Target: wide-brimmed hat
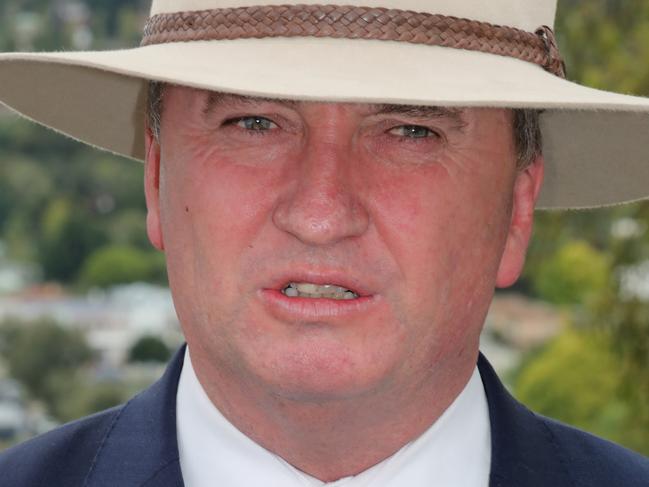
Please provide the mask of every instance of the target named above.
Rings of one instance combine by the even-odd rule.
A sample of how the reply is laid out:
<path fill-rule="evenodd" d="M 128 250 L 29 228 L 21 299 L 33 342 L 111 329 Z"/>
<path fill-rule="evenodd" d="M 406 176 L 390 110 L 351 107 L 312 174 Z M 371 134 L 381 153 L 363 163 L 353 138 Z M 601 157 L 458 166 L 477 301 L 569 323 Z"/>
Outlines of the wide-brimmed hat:
<path fill-rule="evenodd" d="M 276 98 L 427 105 L 526 108 L 542 108 L 541 122 L 547 175 L 538 206 L 544 208 L 573 208 L 596 207 L 649 197 L 649 100 L 592 89 L 567 81 L 552 31 L 557 0 L 364 0 L 358 5 L 336 0 L 291 2 L 284 0 L 154 0 L 141 47 L 126 50 L 91 52 L 18 53 L 0 55 L 0 100 L 24 116 L 94 146 L 139 160 L 144 159 L 144 118 L 147 79 L 225 92 Z"/>

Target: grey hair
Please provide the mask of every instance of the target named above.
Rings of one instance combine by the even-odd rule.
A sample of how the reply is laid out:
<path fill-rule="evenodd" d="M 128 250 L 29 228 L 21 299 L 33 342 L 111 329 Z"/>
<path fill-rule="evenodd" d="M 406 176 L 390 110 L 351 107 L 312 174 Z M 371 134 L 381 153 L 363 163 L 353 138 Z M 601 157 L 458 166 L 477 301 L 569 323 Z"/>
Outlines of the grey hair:
<path fill-rule="evenodd" d="M 513 109 L 513 126 L 514 146 L 516 153 L 518 169 L 523 169 L 533 162 L 542 152 L 542 135 L 540 125 L 540 118 L 541 110 L 531 109 Z M 165 84 L 161 82 L 152 81 L 148 82 L 148 92 L 146 110 L 146 118 L 148 129 L 157 141 L 160 137 L 161 117 L 163 106 L 163 93 Z"/>
<path fill-rule="evenodd" d="M 513 109 L 513 126 L 514 144 L 517 160 L 517 165 L 519 169 L 523 169 L 534 162 L 536 158 L 542 154 L 542 135 L 540 123 L 540 116 L 543 110 L 533 109 Z"/>
<path fill-rule="evenodd" d="M 163 93 L 164 83 L 155 81 L 149 81 L 147 91 L 147 99 L 145 112 L 145 116 L 148 130 L 149 130 L 157 142 L 160 139 L 161 119 L 163 104 Z"/>

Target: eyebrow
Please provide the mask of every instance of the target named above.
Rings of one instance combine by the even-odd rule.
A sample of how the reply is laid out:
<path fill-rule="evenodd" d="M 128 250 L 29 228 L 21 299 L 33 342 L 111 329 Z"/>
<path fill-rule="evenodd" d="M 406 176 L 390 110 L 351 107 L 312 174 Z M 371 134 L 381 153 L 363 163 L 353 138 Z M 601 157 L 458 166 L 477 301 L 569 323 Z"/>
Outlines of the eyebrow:
<path fill-rule="evenodd" d="M 394 114 L 410 116 L 418 118 L 448 118 L 455 121 L 459 124 L 464 125 L 465 121 L 463 115 L 465 110 L 455 107 L 430 106 L 385 104 L 383 105 L 373 105 L 373 112 L 380 114 Z"/>
<path fill-rule="evenodd" d="M 209 92 L 202 111 L 205 116 L 209 115 L 212 111 L 220 105 L 227 103 L 230 103 L 236 106 L 257 104 L 261 102 L 274 103 L 278 103 L 286 106 L 293 107 L 297 106 L 301 102 L 293 100 L 284 100 L 280 99 L 254 96 L 248 96 L 217 92 Z"/>
<path fill-rule="evenodd" d="M 464 109 L 457 107 L 427 106 L 392 104 L 368 104 L 368 113 L 376 115 L 388 114 L 408 116 L 416 118 L 429 119 L 436 119 L 445 118 L 450 120 L 460 129 L 465 127 L 467 123 L 464 117 Z M 257 104 L 261 102 L 271 103 L 275 103 L 294 108 L 305 101 L 289 100 L 266 97 L 248 96 L 217 92 L 209 92 L 203 108 L 203 113 L 206 117 L 216 108 L 220 105 L 230 103 L 236 106 L 243 106 Z"/>

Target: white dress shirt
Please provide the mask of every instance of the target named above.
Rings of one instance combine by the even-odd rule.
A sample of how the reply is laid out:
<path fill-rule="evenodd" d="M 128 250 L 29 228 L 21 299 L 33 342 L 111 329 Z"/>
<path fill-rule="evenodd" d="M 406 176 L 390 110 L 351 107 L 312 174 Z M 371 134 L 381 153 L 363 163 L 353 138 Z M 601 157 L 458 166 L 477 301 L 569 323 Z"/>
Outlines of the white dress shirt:
<path fill-rule="evenodd" d="M 436 422 L 418 438 L 403 447 L 392 456 L 356 476 L 343 478 L 334 482 L 325 483 L 298 470 L 278 456 L 262 447 L 246 436 L 227 420 L 210 401 L 195 374 L 187 350 L 177 392 L 177 430 L 181 469 L 186 487 L 316 487 L 324 486 L 347 487 L 432 487 L 488 487 L 491 455 L 491 437 L 487 401 L 477 368 L 462 392 Z"/>

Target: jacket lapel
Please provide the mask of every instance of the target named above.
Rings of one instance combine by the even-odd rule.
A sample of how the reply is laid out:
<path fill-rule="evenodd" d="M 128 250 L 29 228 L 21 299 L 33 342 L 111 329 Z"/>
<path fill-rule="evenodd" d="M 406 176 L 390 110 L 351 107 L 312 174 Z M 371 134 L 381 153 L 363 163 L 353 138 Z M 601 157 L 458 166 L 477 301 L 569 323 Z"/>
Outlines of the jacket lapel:
<path fill-rule="evenodd" d="M 183 361 L 185 347 L 182 347 L 175 355 L 162 378 L 152 386 L 135 397 L 125 405 L 114 421 L 96 455 L 93 467 L 83 487 L 113 487 L 117 486 L 166 487 L 183 487 L 183 482 L 180 468 L 176 432 L 176 398 L 177 386 Z"/>
<path fill-rule="evenodd" d="M 490 487 L 545 487 L 549 486 L 556 487 L 572 486 L 572 482 L 555 446 L 551 432 L 541 419 L 514 399 L 507 391 L 484 356 L 480 355 L 478 364 L 487 398 L 491 424 L 492 446 L 492 455 L 490 481 Z"/>

